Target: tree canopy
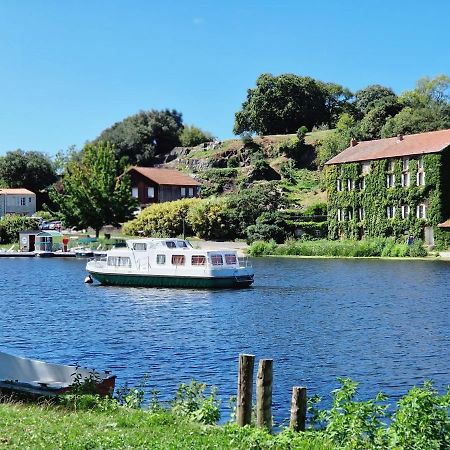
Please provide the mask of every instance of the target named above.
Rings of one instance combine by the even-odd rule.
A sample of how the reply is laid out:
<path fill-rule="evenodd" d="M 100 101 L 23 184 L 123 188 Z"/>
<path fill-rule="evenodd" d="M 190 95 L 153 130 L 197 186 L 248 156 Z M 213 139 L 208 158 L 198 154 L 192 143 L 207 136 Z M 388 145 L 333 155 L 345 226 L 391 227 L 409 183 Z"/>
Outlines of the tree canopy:
<path fill-rule="evenodd" d="M 364 115 L 368 113 L 378 102 L 385 100 L 391 101 L 397 98 L 397 96 L 391 88 L 378 85 L 370 85 L 365 88 L 357 91 L 355 94 L 355 106 L 357 111 Z"/>
<path fill-rule="evenodd" d="M 300 126 L 305 126 L 309 129 L 323 123 L 332 123 L 333 119 L 337 116 L 351 93 L 339 85 L 323 83 L 310 77 L 302 77 L 292 74 L 284 74 L 276 77 L 270 74 L 261 74 L 256 81 L 256 87 L 247 91 L 247 97 L 240 110 L 235 115 L 234 134 L 240 134 L 247 132 L 255 132 L 259 134 L 278 134 L 295 133 Z"/>
<path fill-rule="evenodd" d="M 195 126 L 189 126 L 185 125 L 182 130 L 180 134 L 180 142 L 182 146 L 187 147 L 191 147 L 199 145 L 203 143 L 212 141 L 215 138 L 208 132 L 206 132 Z"/>
<path fill-rule="evenodd" d="M 26 188 L 36 193 L 43 189 L 47 188 L 55 182 L 57 178 L 54 164 L 48 156 L 42 153 L 34 151 L 30 151 L 26 152 L 20 149 L 13 151 L 7 152 L 5 156 L 0 157 L 0 183 L 6 187 L 13 188 Z"/>
<path fill-rule="evenodd" d="M 161 111 L 156 110 L 142 111 L 134 115 L 128 117 L 121 121 L 116 123 L 102 132 L 95 142 L 109 142 L 115 147 L 116 155 L 119 160 L 124 159 L 130 164 L 147 165 L 152 165 L 154 156 L 167 153 L 180 144 L 180 140 L 179 136 L 183 127 L 182 120 L 182 114 L 174 110 L 170 110 L 166 109 Z"/>
<path fill-rule="evenodd" d="M 117 178 L 118 164 L 113 147 L 108 143 L 99 142 L 95 144 L 89 144 L 83 149 L 80 161 L 74 160 L 69 160 L 62 176 L 62 185 L 60 190 L 54 189 L 51 193 L 51 197 L 58 205 L 66 225 L 81 228 L 93 227 L 97 237 L 101 228 L 108 223 L 116 227 L 122 222 L 132 217 L 132 213 L 136 205 L 136 200 L 131 197 L 130 178 L 126 175 Z"/>

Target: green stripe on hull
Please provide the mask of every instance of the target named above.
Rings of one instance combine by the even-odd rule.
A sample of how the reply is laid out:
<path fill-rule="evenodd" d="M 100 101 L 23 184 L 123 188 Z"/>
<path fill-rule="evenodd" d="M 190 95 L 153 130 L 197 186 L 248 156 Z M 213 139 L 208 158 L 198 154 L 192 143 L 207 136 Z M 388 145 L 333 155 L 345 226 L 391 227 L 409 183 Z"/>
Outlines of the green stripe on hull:
<path fill-rule="evenodd" d="M 91 276 L 104 285 L 126 286 L 143 287 L 195 288 L 243 288 L 248 287 L 253 283 L 253 279 L 247 279 L 239 282 L 235 277 L 219 278 L 173 277 L 175 276 L 147 276 L 124 274 L 107 274 L 90 272 Z"/>

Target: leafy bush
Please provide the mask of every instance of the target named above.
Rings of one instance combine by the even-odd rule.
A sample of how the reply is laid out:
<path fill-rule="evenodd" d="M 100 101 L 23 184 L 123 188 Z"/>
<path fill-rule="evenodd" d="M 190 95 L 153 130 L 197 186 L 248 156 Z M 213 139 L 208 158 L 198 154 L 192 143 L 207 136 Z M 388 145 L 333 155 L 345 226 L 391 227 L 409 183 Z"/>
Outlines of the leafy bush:
<path fill-rule="evenodd" d="M 181 145 L 185 147 L 191 147 L 196 146 L 203 143 L 212 141 L 214 138 L 210 133 L 202 131 L 200 128 L 193 126 L 184 126 L 181 132 L 179 137 Z"/>
<path fill-rule="evenodd" d="M 128 235 L 136 235 L 158 237 L 174 237 L 182 235 L 183 231 L 183 221 L 184 219 L 185 232 L 188 233 L 191 231 L 188 226 L 187 216 L 189 208 L 202 201 L 195 198 L 193 199 L 184 199 L 175 201 L 156 204 L 147 207 L 134 219 L 124 224 L 123 228 L 123 232 Z"/>
<path fill-rule="evenodd" d="M 246 229 L 247 239 L 247 244 L 256 241 L 267 241 L 272 239 L 278 243 L 282 243 L 286 239 L 287 229 L 286 223 L 279 213 L 273 212 L 266 212 L 257 217 L 255 225 L 251 225 Z"/>
<path fill-rule="evenodd" d="M 18 235 L 20 231 L 28 230 L 32 229 L 37 230 L 39 226 L 39 219 L 36 218 L 18 215 L 7 215 L 0 220 L 0 244 L 7 244 L 14 243 L 18 241 Z"/>
<path fill-rule="evenodd" d="M 206 239 L 224 239 L 230 237 L 232 237 L 230 233 L 230 220 L 228 214 L 228 209 L 226 199 L 222 198 L 210 197 L 210 198 L 197 202 L 190 207 L 187 216 L 187 220 L 191 229 L 196 236 Z"/>
<path fill-rule="evenodd" d="M 227 168 L 235 168 L 239 167 L 239 160 L 237 156 L 231 156 L 227 161 Z"/>
<path fill-rule="evenodd" d="M 194 380 L 192 380 L 190 384 L 180 384 L 175 395 L 175 398 L 172 402 L 172 412 L 176 415 L 187 417 L 198 422 L 211 425 L 216 423 L 220 418 L 220 401 L 216 399 L 217 387 L 211 387 L 209 396 L 205 395 L 206 384 L 200 383 Z"/>

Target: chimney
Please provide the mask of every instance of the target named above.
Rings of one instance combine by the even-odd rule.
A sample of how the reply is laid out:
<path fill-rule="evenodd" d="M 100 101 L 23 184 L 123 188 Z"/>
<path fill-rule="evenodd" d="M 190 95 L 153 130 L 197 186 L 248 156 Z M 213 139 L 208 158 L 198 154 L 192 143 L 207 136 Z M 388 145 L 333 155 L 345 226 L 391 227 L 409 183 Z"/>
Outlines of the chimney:
<path fill-rule="evenodd" d="M 350 147 L 353 147 L 357 145 L 358 143 L 358 141 L 356 140 L 357 139 L 351 138 L 350 143 Z"/>
<path fill-rule="evenodd" d="M 397 135 L 397 142 L 398 142 L 402 141 L 404 137 L 402 136 L 404 135 L 401 134 Z"/>

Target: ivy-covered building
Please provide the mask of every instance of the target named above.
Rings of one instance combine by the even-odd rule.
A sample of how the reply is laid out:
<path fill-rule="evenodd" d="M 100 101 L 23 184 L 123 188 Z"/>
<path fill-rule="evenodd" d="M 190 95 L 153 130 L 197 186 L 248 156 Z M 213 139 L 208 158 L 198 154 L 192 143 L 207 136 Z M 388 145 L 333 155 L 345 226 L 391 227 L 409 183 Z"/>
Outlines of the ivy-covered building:
<path fill-rule="evenodd" d="M 450 233 L 438 225 L 450 218 L 450 130 L 437 131 L 370 141 L 359 142 L 352 140 L 349 147 L 326 163 L 325 174 L 328 198 L 328 226 L 329 237 L 333 239 L 393 236 L 397 238 L 420 237 L 429 245 L 448 246 L 450 242 Z"/>

